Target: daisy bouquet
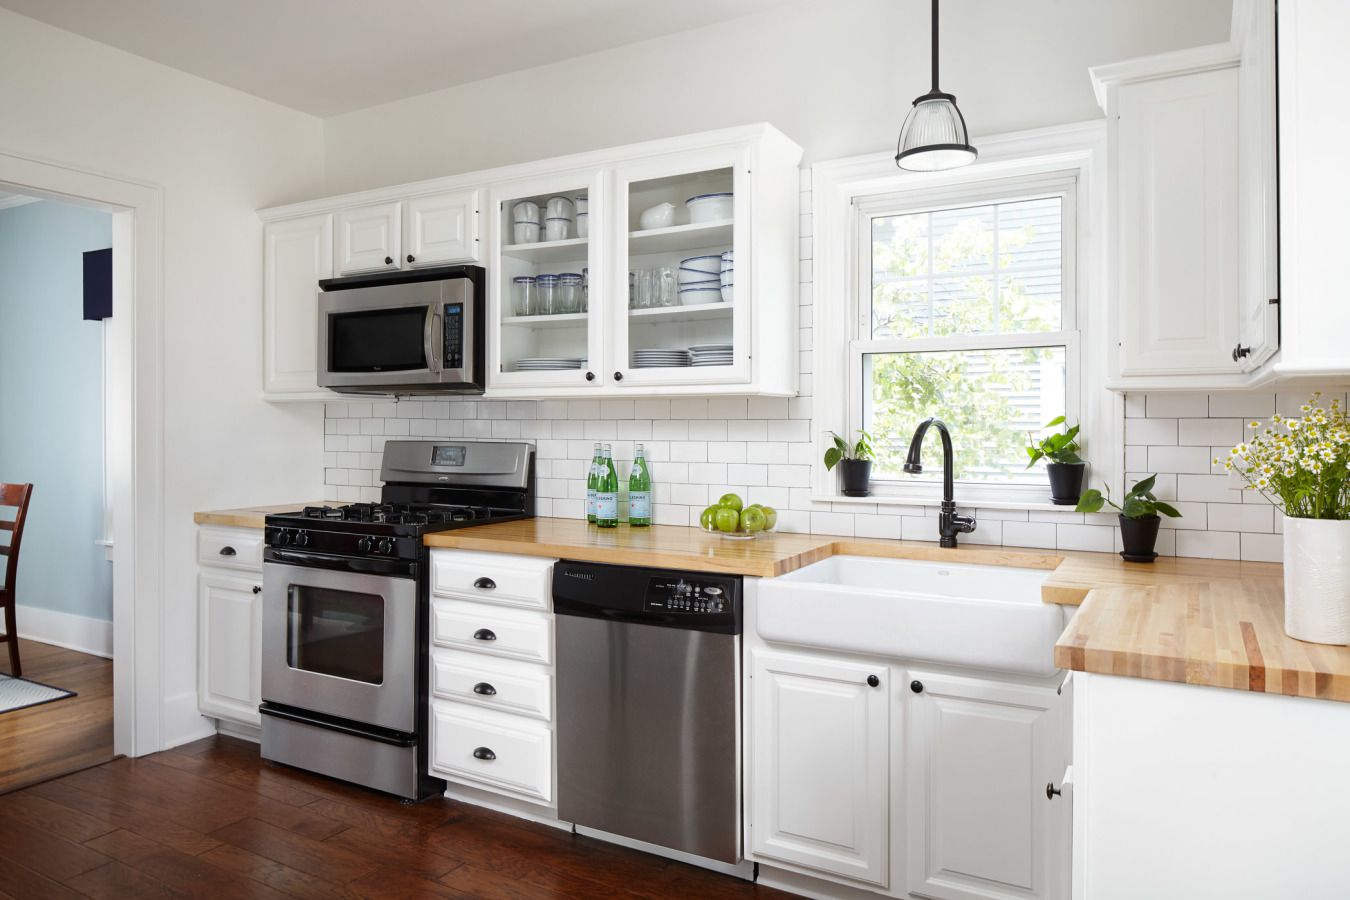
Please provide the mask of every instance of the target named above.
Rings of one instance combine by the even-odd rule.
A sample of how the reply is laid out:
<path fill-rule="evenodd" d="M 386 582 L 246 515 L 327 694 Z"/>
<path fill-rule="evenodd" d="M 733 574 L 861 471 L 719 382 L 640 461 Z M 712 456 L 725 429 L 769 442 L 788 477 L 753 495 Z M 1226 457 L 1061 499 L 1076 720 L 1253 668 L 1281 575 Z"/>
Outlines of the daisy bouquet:
<path fill-rule="evenodd" d="M 1301 417 L 1273 416 L 1268 423 L 1253 421 L 1247 424 L 1251 433 L 1247 440 L 1234 447 L 1222 462 L 1226 470 L 1238 472 L 1245 482 L 1245 488 L 1261 493 L 1288 517 L 1301 519 L 1350 520 L 1350 421 L 1340 401 L 1334 398 L 1324 408 L 1320 392 L 1315 392 L 1308 403 L 1301 405 Z"/>

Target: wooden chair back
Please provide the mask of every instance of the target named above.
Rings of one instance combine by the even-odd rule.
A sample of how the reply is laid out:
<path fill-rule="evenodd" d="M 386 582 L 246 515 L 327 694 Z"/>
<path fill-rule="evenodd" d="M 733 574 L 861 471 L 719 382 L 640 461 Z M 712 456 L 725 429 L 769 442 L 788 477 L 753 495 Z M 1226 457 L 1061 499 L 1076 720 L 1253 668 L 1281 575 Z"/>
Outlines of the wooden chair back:
<path fill-rule="evenodd" d="M 0 518 L 0 532 L 10 532 L 8 544 L 0 543 L 0 556 L 5 559 L 5 578 L 0 593 L 4 593 L 6 602 L 13 602 L 13 592 L 26 516 L 33 488 L 32 484 L 18 484 L 0 483 L 0 507 L 13 507 L 18 509 L 14 519 L 7 521 Z"/>

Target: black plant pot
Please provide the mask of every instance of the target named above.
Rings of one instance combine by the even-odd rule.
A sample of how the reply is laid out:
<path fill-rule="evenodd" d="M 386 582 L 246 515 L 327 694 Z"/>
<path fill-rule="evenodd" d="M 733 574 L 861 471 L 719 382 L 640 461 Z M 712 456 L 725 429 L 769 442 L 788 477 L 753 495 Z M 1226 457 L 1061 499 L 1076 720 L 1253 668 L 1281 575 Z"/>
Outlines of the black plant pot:
<path fill-rule="evenodd" d="M 1153 562 L 1158 555 L 1154 550 L 1160 526 L 1160 517 L 1156 515 L 1146 517 L 1134 518 L 1118 515 L 1124 549 L 1120 554 L 1125 561 L 1138 562 Z"/>
<path fill-rule="evenodd" d="M 1085 463 L 1066 464 L 1065 463 L 1047 463 L 1047 470 L 1050 486 L 1052 503 L 1056 505 L 1076 505 L 1080 498 L 1085 469 Z"/>
<path fill-rule="evenodd" d="M 852 497 L 864 497 L 870 495 L 870 473 L 872 464 L 871 460 L 857 460 L 849 459 L 840 461 L 838 465 L 842 495 Z"/>

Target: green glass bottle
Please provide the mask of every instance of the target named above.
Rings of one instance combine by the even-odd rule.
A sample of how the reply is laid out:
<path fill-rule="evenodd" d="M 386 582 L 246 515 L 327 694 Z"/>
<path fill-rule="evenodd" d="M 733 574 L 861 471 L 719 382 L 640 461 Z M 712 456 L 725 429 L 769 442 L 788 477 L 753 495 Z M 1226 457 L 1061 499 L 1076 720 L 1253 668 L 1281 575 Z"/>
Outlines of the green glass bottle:
<path fill-rule="evenodd" d="M 650 526 L 652 522 L 652 484 L 649 466 L 645 456 L 643 444 L 637 444 L 635 448 L 635 457 L 630 471 L 629 482 L 629 526 Z"/>
<path fill-rule="evenodd" d="M 619 480 L 613 464 L 611 446 L 607 444 L 602 447 L 601 463 L 597 486 L 596 509 L 596 525 L 602 528 L 613 528 L 618 526 L 618 496 Z"/>
<path fill-rule="evenodd" d="M 589 523 L 596 523 L 596 506 L 597 488 L 601 462 L 602 446 L 600 442 L 595 442 L 593 456 L 588 470 L 587 481 L 586 518 Z"/>

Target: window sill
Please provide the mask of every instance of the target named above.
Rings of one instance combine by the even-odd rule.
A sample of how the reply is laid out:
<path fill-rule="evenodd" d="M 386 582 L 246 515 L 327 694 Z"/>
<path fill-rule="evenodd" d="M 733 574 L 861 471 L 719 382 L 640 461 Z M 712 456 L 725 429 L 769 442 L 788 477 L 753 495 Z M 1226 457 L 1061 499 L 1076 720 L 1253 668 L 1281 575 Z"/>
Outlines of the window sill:
<path fill-rule="evenodd" d="M 942 499 L 926 495 L 917 496 L 895 495 L 874 495 L 866 497 L 848 497 L 841 495 L 824 494 L 811 496 L 812 501 L 838 504 L 939 507 Z M 1020 511 L 1074 512 L 1074 507 L 1054 504 L 1048 501 L 999 500 L 963 497 L 958 493 L 956 503 L 959 508 Z"/>

